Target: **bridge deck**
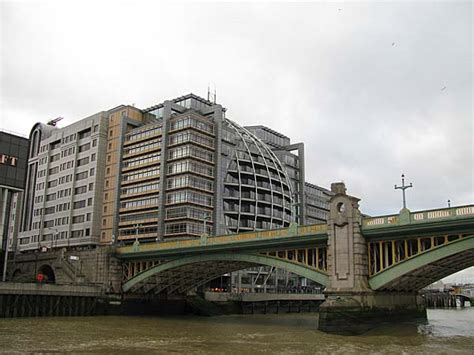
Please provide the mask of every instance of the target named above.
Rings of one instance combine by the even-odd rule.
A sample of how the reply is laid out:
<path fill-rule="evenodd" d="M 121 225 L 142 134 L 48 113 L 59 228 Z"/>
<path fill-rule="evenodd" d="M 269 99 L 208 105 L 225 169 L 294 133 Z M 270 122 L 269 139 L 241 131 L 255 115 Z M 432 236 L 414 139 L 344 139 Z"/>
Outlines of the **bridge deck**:
<path fill-rule="evenodd" d="M 202 236 L 201 238 L 180 240 L 165 241 L 157 243 L 134 244 L 129 246 L 119 247 L 116 250 L 117 257 L 123 259 L 130 259 L 152 257 L 160 256 L 165 257 L 177 255 L 208 252 L 220 252 L 234 249 L 238 246 L 239 250 L 253 250 L 264 251 L 265 249 L 272 250 L 279 247 L 287 248 L 294 245 L 299 247 L 312 244 L 326 242 L 327 238 L 327 224 L 313 224 L 315 225 L 297 226 L 293 226 L 288 228 L 217 236 Z"/>

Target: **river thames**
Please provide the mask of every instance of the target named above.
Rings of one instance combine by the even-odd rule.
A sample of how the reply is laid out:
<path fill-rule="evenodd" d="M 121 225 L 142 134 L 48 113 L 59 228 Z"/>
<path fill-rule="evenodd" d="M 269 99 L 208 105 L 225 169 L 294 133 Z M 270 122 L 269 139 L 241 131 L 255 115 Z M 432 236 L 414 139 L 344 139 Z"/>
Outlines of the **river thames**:
<path fill-rule="evenodd" d="M 42 353 L 152 354 L 175 353 L 195 354 L 212 353 L 248 354 L 253 353 L 286 354 L 303 354 L 326 353 L 342 354 L 351 353 L 419 353 L 472 354 L 474 350 L 474 308 L 469 307 L 464 309 L 446 309 L 428 310 L 428 320 L 424 322 L 412 322 L 393 324 L 384 324 L 361 336 L 346 336 L 328 335 L 317 330 L 317 314 L 255 315 L 238 315 L 207 317 L 184 316 L 174 317 L 134 317 L 110 316 L 0 319 L 0 354 Z"/>

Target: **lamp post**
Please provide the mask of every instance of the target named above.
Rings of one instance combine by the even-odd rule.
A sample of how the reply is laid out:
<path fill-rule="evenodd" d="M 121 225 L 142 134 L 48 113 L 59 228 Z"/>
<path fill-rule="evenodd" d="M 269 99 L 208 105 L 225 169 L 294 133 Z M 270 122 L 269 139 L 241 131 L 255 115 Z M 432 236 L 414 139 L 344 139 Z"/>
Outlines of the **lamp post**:
<path fill-rule="evenodd" d="M 57 247 L 57 240 L 59 236 L 59 232 L 57 228 L 53 227 L 48 227 L 45 229 L 51 230 L 55 232 L 56 233 L 52 234 L 51 247 L 52 250 L 53 248 L 53 244 L 54 242 L 54 246 Z"/>
<path fill-rule="evenodd" d="M 4 282 L 6 281 L 6 277 L 8 258 L 8 253 L 10 237 L 10 232 L 9 234 L 7 230 L 7 235 L 5 247 L 5 252 L 4 261 L 2 278 L 2 282 Z"/>
<path fill-rule="evenodd" d="M 208 213 L 205 217 L 204 215 L 203 222 L 203 234 L 206 235 L 208 234 L 206 230 L 206 222 L 211 220 L 211 217 Z"/>
<path fill-rule="evenodd" d="M 398 189 L 402 190 L 403 202 L 403 209 L 406 209 L 406 199 L 405 190 L 414 186 L 412 184 L 411 182 L 410 185 L 405 185 L 405 181 L 404 178 L 405 178 L 404 174 L 401 175 L 402 185 L 400 186 L 394 185 L 394 189 Z"/>
<path fill-rule="evenodd" d="M 448 208 L 452 207 L 451 206 L 451 202 L 449 198 L 447 202 L 448 204 Z"/>

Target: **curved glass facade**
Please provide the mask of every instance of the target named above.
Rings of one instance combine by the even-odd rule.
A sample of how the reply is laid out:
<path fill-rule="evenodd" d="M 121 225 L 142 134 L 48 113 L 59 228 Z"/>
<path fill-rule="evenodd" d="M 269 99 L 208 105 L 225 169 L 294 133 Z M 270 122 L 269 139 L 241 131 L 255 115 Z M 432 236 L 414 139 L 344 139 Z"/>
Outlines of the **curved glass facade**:
<path fill-rule="evenodd" d="M 229 233 L 236 233 L 258 229 L 271 229 L 285 227 L 293 220 L 292 213 L 292 206 L 293 202 L 290 182 L 286 171 L 280 161 L 267 145 L 248 130 L 225 118 L 223 130 L 224 141 L 230 142 L 228 164 L 224 175 L 223 210 L 226 226 Z"/>

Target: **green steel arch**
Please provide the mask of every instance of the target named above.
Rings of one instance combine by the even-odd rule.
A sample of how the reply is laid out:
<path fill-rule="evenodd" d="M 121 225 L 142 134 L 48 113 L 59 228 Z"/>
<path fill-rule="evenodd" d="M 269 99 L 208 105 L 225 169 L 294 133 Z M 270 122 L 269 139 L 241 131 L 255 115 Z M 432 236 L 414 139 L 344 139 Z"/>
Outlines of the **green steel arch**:
<path fill-rule="evenodd" d="M 300 264 L 270 256 L 262 255 L 239 253 L 221 253 L 217 254 L 209 254 L 185 257 L 172 260 L 162 264 L 157 265 L 138 274 L 130 279 L 122 285 L 123 292 L 127 292 L 136 285 L 155 275 L 168 270 L 195 263 L 214 261 L 244 262 L 261 265 L 277 267 L 291 272 L 314 281 L 324 286 L 328 284 L 329 280 L 328 275 L 313 268 Z"/>
<path fill-rule="evenodd" d="M 380 273 L 369 278 L 369 285 L 374 290 L 382 289 L 391 283 L 419 269 L 423 269 L 443 259 L 471 252 L 474 253 L 474 235 L 472 236 L 468 236 L 417 255 L 390 267 Z M 464 267 L 459 268 L 459 270 L 454 270 L 457 265 L 451 265 L 452 272 L 448 273 L 446 276 L 455 272 L 462 270 Z M 429 270 L 427 270 L 425 276 L 429 276 Z M 472 265 L 467 265 L 470 266 L 474 265 L 474 259 L 472 259 Z"/>

